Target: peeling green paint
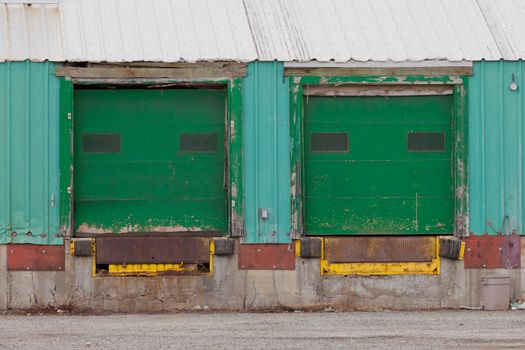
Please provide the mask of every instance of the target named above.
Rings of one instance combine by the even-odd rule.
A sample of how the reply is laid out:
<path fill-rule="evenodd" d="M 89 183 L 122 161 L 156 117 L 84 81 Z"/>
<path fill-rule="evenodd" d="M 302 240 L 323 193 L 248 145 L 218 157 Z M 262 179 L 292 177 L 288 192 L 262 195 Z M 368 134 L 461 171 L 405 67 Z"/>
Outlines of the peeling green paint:
<path fill-rule="evenodd" d="M 462 77 L 448 76 L 449 75 L 439 76 L 426 76 L 420 75 L 422 76 L 331 76 L 323 77 L 315 76 L 293 77 L 293 83 L 301 85 L 316 84 L 341 84 L 348 83 L 371 84 L 460 84 L 464 81 Z"/>
<path fill-rule="evenodd" d="M 73 185 L 72 181 L 73 167 L 73 121 L 74 117 L 73 106 L 73 85 L 70 79 L 60 78 L 60 112 L 59 116 L 60 134 L 59 140 L 60 146 L 60 212 L 60 228 L 64 236 L 72 236 L 72 202 L 72 191 Z"/>

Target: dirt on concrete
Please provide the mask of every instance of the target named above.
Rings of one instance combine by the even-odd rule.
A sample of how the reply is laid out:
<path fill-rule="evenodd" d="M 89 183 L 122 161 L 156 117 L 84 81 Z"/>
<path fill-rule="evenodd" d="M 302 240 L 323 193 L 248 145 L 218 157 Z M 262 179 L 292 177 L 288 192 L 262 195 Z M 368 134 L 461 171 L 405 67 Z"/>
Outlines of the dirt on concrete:
<path fill-rule="evenodd" d="M 59 312 L 55 315 L 11 314 L 0 315 L 0 348 L 13 349 L 51 349 L 55 348 L 82 349 L 197 349 L 201 348 L 228 349 L 401 349 L 525 349 L 525 311 L 488 312 L 486 311 L 456 311 L 382 312 L 296 312 L 274 313 L 213 313 L 205 312 L 162 314 L 74 316 Z"/>

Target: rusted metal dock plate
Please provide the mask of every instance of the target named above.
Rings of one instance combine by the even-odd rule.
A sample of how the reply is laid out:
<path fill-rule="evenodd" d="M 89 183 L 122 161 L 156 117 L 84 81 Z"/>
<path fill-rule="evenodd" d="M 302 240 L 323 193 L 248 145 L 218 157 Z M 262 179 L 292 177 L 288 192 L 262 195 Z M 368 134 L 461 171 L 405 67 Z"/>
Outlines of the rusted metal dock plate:
<path fill-rule="evenodd" d="M 390 262 L 429 262 L 436 258 L 436 237 L 423 237 L 417 236 L 415 237 L 350 237 L 324 238 L 324 253 L 325 259 L 331 263 Z"/>
<path fill-rule="evenodd" d="M 104 237 L 96 238 L 96 260 L 97 264 L 152 264 L 175 263 L 209 263 L 210 259 L 210 238 L 206 237 L 177 237 L 173 236 L 161 237 L 149 237 Z"/>

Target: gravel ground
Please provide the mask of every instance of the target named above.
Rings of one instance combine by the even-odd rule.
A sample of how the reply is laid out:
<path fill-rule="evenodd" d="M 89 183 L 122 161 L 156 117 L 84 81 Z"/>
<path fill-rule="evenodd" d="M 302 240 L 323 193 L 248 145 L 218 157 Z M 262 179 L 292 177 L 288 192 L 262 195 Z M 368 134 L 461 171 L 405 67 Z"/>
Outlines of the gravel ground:
<path fill-rule="evenodd" d="M 186 313 L 143 315 L 72 316 L 66 315 L 46 315 L 40 316 L 6 315 L 0 316 L 0 348 L 15 349 L 77 349 L 81 348 L 104 349 L 198 349 L 202 348 L 223 349 L 349 349 L 460 349 L 525 349 L 525 311 L 492 312 L 474 311 L 423 311 L 418 312 L 327 312 L 305 313 L 301 312 L 281 313 Z"/>

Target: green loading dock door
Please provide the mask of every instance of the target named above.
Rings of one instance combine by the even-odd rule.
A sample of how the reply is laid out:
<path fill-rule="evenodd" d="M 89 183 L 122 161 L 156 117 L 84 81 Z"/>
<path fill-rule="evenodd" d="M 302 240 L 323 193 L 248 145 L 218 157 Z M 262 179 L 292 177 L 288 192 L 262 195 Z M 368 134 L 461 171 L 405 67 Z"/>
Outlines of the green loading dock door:
<path fill-rule="evenodd" d="M 211 231 L 223 234 L 227 232 L 227 194 L 225 183 L 225 160 L 224 139 L 226 90 L 212 89 L 134 89 L 76 89 L 74 97 L 75 108 L 74 141 L 74 220 L 76 233 L 172 232 L 191 231 Z"/>
<path fill-rule="evenodd" d="M 423 96 L 304 96 L 304 194 L 304 233 L 314 235 L 377 234 L 444 234 L 453 232 L 453 208 L 452 129 L 453 95 L 443 93 L 439 95 Z"/>

